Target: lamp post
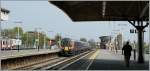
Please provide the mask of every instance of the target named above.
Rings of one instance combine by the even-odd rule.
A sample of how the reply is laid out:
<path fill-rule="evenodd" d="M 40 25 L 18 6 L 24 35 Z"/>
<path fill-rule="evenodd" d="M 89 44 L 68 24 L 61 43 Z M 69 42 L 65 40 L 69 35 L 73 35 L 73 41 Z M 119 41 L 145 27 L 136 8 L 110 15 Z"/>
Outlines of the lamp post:
<path fill-rule="evenodd" d="M 2 31 L 2 21 L 0 24 L 0 38 L 3 38 Z M 4 31 L 3 30 L 3 32 L 4 32 Z"/>
<path fill-rule="evenodd" d="M 1 22 L 0 25 L 0 38 L 2 38 L 2 34 L 1 36 L 2 31 Z"/>
<path fill-rule="evenodd" d="M 7 21 L 3 21 L 3 23 L 1 21 L 0 24 L 0 38 L 8 38 L 6 36 L 6 32 L 4 28 L 1 27 L 5 27 L 3 26 L 7 23 L 5 23 Z M 2 24 L 3 24 L 3 25 L 2 25 Z"/>
<path fill-rule="evenodd" d="M 22 45 L 19 43 L 21 43 L 20 39 L 20 35 L 19 24 L 23 23 L 20 21 L 19 21 L 14 22 L 18 25 L 17 28 L 17 45 L 18 49 L 17 47 L 18 53 L 20 48 L 19 46 Z"/>
<path fill-rule="evenodd" d="M 40 40 L 39 42 L 40 38 L 40 34 L 39 36 L 40 32 L 38 30 L 42 29 L 39 27 L 37 28 L 35 28 L 35 43 L 34 41 L 35 48 L 37 48 L 39 52 L 39 46 Z"/>
<path fill-rule="evenodd" d="M 2 38 L 2 21 L 7 21 L 9 16 L 10 11 L 4 8 L 0 8 L 0 22 L 1 20 L 0 25 L 0 38 Z"/>
<path fill-rule="evenodd" d="M 58 47 L 61 47 L 61 33 L 57 33 L 58 37 L 58 42 L 57 40 Z"/>
<path fill-rule="evenodd" d="M 46 46 L 46 32 L 43 31 L 44 38 L 43 42 L 44 41 L 43 47 L 45 50 Z"/>
<path fill-rule="evenodd" d="M 37 44 L 38 52 L 39 50 L 39 40 L 40 36 L 39 35 L 39 30 L 38 33 Z"/>
<path fill-rule="evenodd" d="M 55 32 L 53 31 L 47 31 L 50 33 Z M 51 39 L 50 38 L 50 43 L 51 43 Z M 50 45 L 50 50 L 51 48 L 51 44 Z"/>
<path fill-rule="evenodd" d="M 26 34 L 26 46 L 28 49 L 28 31 Z"/>

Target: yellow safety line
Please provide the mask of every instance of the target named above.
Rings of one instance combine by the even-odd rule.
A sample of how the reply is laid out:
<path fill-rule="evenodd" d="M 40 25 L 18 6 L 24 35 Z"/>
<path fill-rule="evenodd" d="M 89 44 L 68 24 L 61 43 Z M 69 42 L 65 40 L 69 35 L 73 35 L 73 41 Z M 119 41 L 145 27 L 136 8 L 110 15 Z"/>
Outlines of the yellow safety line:
<path fill-rule="evenodd" d="M 87 66 L 86 70 L 88 70 L 91 65 L 96 57 L 100 51 L 101 50 L 97 50 L 89 59 L 93 59 L 92 60 L 88 66 Z"/>
<path fill-rule="evenodd" d="M 100 51 L 101 50 L 97 50 L 89 59 L 95 59 L 95 58 L 98 54 Z"/>

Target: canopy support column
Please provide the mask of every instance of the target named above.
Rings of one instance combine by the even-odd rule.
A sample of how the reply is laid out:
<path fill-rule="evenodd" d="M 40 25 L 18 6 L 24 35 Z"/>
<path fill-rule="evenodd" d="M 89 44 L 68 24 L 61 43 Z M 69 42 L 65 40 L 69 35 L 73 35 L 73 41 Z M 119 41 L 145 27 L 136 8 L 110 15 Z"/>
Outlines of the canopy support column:
<path fill-rule="evenodd" d="M 131 24 L 137 29 L 138 33 L 138 63 L 144 63 L 144 59 L 143 50 L 144 45 L 143 47 L 144 41 L 144 28 L 148 26 L 149 25 L 148 21 L 144 27 L 143 22 L 142 20 L 138 20 L 137 22 L 137 26 L 135 21 L 132 22 L 130 21 L 127 21 Z"/>

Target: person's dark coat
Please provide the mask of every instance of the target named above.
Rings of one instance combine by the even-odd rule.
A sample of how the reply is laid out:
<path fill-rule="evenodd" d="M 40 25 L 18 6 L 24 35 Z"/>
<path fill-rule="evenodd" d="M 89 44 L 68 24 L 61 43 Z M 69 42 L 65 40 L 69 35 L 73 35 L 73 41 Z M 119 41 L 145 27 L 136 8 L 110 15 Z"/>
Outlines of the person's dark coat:
<path fill-rule="evenodd" d="M 122 49 L 124 51 L 124 55 L 127 56 L 131 56 L 132 47 L 129 45 L 124 45 Z"/>

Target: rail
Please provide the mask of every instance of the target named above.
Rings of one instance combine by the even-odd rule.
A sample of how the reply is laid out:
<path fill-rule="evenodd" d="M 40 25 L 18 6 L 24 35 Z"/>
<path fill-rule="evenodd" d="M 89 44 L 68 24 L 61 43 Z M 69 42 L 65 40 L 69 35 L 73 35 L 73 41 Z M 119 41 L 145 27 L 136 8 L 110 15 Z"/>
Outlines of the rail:
<path fill-rule="evenodd" d="M 57 63 L 53 65 L 46 67 L 42 68 L 45 70 L 61 70 L 75 62 L 76 62 L 81 59 L 89 55 L 91 55 L 96 51 L 87 51 L 85 52 L 80 54 L 73 57 L 67 59 L 63 61 Z"/>
<path fill-rule="evenodd" d="M 77 62 L 77 61 L 86 57 L 88 57 L 94 54 L 92 53 L 95 53 L 95 50 L 91 50 L 93 51 L 89 50 L 87 51 L 74 56 L 68 57 L 52 57 L 48 59 L 43 60 L 38 62 L 35 62 L 31 64 L 27 64 L 16 68 L 13 68 L 13 70 L 62 70 L 73 63 Z"/>

